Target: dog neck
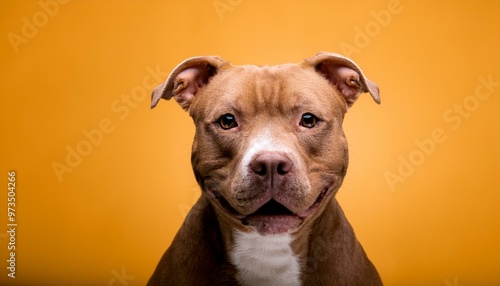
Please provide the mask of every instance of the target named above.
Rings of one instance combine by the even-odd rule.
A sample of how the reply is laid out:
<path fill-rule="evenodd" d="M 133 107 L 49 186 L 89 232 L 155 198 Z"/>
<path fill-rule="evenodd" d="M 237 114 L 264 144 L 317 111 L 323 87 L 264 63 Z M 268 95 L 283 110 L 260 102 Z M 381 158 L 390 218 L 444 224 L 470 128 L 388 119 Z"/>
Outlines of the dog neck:
<path fill-rule="evenodd" d="M 270 235 L 263 236 L 256 232 L 247 233 L 235 230 L 233 234 L 234 243 L 233 248 L 230 252 L 230 260 L 237 270 L 237 278 L 240 283 L 245 286 L 256 285 L 284 285 L 297 286 L 301 285 L 300 278 L 300 265 L 298 257 L 293 252 L 291 243 L 293 238 L 291 234 Z"/>

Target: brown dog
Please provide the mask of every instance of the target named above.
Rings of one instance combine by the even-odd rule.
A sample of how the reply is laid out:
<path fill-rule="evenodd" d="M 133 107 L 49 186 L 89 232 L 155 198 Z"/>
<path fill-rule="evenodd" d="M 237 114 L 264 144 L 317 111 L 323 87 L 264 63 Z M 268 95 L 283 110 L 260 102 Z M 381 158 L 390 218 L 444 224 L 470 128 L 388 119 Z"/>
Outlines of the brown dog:
<path fill-rule="evenodd" d="M 287 64 L 275 66 L 233 66 L 218 57 L 197 57 L 186 60 L 176 67 L 165 82 L 154 90 L 152 96 L 152 108 L 161 100 L 174 98 L 192 117 L 196 126 L 196 132 L 192 149 L 192 165 L 195 176 L 202 190 L 201 197 L 190 212 L 171 245 L 162 258 L 148 285 L 287 285 L 382 285 L 379 275 L 365 254 L 334 196 L 342 183 L 348 164 L 348 149 L 342 126 L 344 115 L 362 92 L 369 92 L 376 102 L 380 103 L 378 87 L 366 78 L 359 67 L 349 59 L 337 54 L 320 53 L 299 64 Z"/>

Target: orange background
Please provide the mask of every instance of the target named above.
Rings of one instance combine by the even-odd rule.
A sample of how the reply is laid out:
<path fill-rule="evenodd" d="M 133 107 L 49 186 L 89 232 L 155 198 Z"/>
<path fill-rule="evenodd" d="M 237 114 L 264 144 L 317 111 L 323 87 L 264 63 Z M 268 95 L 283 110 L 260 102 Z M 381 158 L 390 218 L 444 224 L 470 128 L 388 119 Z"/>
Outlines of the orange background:
<path fill-rule="evenodd" d="M 243 0 L 189 1 L 68 1 L 0 1 L 0 131 L 0 285 L 144 285 L 199 193 L 190 165 L 190 147 L 194 129 L 190 118 L 173 102 L 162 101 L 154 111 L 149 110 L 149 95 L 153 85 L 159 84 L 157 68 L 163 79 L 181 60 L 196 55 L 218 55 L 235 64 L 275 64 L 301 61 L 319 51 L 339 52 L 350 56 L 381 89 L 382 105 L 376 106 L 368 95 L 362 96 L 347 115 L 344 127 L 350 146 L 350 169 L 338 197 L 364 248 L 378 269 L 386 285 L 500 285 L 500 1 L 413 0 L 347 1 L 249 1 Z M 16 279 L 7 278 L 7 173 L 11 169 L 17 171 L 16 242 Z"/>

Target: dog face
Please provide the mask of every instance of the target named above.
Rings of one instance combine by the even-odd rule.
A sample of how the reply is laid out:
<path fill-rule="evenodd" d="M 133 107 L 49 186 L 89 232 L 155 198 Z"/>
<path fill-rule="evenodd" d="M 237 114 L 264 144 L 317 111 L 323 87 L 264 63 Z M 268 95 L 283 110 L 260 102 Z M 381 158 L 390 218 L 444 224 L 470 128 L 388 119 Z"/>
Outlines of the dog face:
<path fill-rule="evenodd" d="M 192 150 L 192 164 L 196 179 L 220 216 L 228 220 L 237 228 L 244 231 L 258 231 L 261 235 L 296 232 L 304 222 L 318 216 L 339 188 L 345 175 L 348 163 L 347 142 L 342 129 L 343 116 L 361 92 L 370 92 L 375 100 L 379 102 L 377 86 L 366 79 L 360 69 L 351 61 L 338 55 L 321 53 L 303 63 L 261 67 L 253 66 L 231 66 L 218 57 L 203 57 L 190 59 L 180 64 L 165 82 L 153 92 L 153 106 L 162 98 L 169 99 L 173 96 L 181 106 L 189 112 L 197 127 Z"/>

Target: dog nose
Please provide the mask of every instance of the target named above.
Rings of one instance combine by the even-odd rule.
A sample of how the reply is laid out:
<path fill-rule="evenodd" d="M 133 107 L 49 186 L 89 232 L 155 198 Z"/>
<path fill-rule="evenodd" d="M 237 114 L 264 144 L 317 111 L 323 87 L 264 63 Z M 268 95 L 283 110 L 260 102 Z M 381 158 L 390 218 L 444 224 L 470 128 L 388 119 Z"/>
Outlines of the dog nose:
<path fill-rule="evenodd" d="M 261 177 L 269 177 L 275 179 L 283 176 L 287 174 L 293 170 L 293 163 L 284 153 L 280 152 L 263 152 L 256 155 L 253 159 L 250 164 L 250 169 L 257 175 Z"/>

